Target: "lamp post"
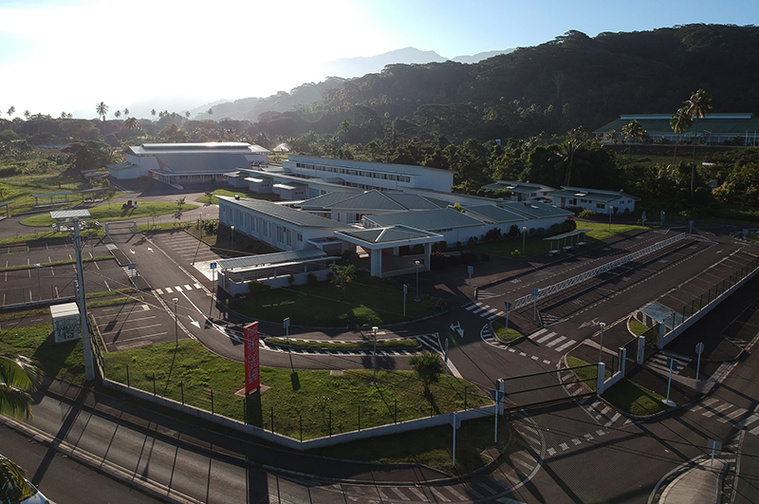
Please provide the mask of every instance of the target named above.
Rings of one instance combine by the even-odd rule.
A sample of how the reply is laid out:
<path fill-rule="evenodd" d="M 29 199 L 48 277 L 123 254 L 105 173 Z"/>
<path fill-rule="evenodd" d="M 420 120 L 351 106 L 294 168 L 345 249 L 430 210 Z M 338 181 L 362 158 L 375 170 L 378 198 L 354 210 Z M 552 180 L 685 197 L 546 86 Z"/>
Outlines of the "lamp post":
<path fill-rule="evenodd" d="M 230 249 L 233 250 L 234 250 L 234 236 L 235 226 L 233 225 L 230 226 L 231 234 L 231 242 Z"/>
<path fill-rule="evenodd" d="M 406 316 L 406 300 L 408 288 L 408 284 L 403 284 L 403 313 L 404 319 Z"/>
<path fill-rule="evenodd" d="M 609 231 L 611 231 L 611 224 L 614 208 L 613 206 L 609 206 Z"/>
<path fill-rule="evenodd" d="M 373 381 L 376 385 L 376 364 L 377 342 L 377 333 L 379 328 L 377 326 L 373 326 L 372 328 L 374 339 L 373 363 Z"/>
<path fill-rule="evenodd" d="M 416 268 L 416 296 L 414 300 L 416 302 L 420 301 L 419 294 L 419 270 L 421 262 L 420 260 L 415 260 Z"/>
<path fill-rule="evenodd" d="M 35 263 L 34 266 L 37 271 L 38 283 L 38 300 L 41 300 L 41 289 L 40 274 L 41 264 L 39 263 Z"/>
<path fill-rule="evenodd" d="M 603 342 L 604 330 L 606 326 L 606 323 L 602 322 L 599 324 L 601 328 L 600 343 L 599 358 L 599 362 L 603 362 L 602 358 L 603 350 Z"/>
<path fill-rule="evenodd" d="M 523 235 L 523 239 L 522 256 L 524 257 L 526 254 L 526 236 L 527 228 L 528 227 L 524 226 L 522 228 Z"/>
<path fill-rule="evenodd" d="M 178 346 L 178 327 L 177 310 L 177 306 L 178 298 L 175 297 L 171 300 L 173 300 L 174 306 L 175 326 L 175 346 Z"/>

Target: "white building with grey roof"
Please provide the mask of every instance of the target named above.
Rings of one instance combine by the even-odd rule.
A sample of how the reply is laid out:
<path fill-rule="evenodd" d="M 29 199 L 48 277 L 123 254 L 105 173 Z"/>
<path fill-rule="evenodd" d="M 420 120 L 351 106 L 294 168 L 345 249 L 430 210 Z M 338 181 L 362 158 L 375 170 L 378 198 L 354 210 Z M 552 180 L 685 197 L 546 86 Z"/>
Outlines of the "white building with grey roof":
<path fill-rule="evenodd" d="M 612 191 L 575 187 L 563 186 L 560 190 L 554 191 L 548 194 L 555 206 L 563 208 L 579 208 L 601 214 L 630 212 L 634 212 L 636 202 L 641 199 L 623 191 Z"/>

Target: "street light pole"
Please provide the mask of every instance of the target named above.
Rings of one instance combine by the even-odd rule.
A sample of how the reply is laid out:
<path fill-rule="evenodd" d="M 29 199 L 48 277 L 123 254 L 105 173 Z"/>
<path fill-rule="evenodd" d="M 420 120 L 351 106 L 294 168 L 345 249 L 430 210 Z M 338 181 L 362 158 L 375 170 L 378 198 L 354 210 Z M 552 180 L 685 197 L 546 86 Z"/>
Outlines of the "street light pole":
<path fill-rule="evenodd" d="M 177 306 L 178 298 L 175 297 L 171 300 L 173 300 L 174 306 L 175 326 L 175 346 L 178 346 L 178 327 L 177 310 Z"/>
<path fill-rule="evenodd" d="M 374 339 L 373 363 L 373 381 L 376 385 L 376 364 L 377 342 L 377 333 L 379 328 L 377 326 L 373 326 L 372 328 Z"/>
<path fill-rule="evenodd" d="M 611 231 L 611 224 L 612 216 L 614 208 L 615 207 L 611 206 L 609 208 L 609 231 Z"/>
<path fill-rule="evenodd" d="M 34 266 L 35 267 L 37 271 L 38 283 L 38 300 L 41 300 L 41 289 L 40 274 L 41 264 L 39 263 L 35 263 Z"/>
<path fill-rule="evenodd" d="M 523 235 L 523 241 L 522 256 L 524 257 L 526 254 L 526 237 L 527 227 L 525 226 L 524 225 L 522 229 Z"/>
<path fill-rule="evenodd" d="M 599 324 L 601 328 L 600 343 L 599 358 L 599 362 L 603 362 L 602 358 L 603 350 L 603 342 L 604 330 L 606 326 L 606 323 L 602 322 Z"/>
<path fill-rule="evenodd" d="M 419 294 L 419 270 L 421 262 L 421 261 L 417 260 L 415 261 L 416 267 L 416 296 L 414 300 L 416 302 L 420 301 Z"/>
<path fill-rule="evenodd" d="M 231 232 L 231 242 L 230 249 L 233 250 L 234 250 L 234 234 L 235 226 L 233 225 L 230 226 Z"/>

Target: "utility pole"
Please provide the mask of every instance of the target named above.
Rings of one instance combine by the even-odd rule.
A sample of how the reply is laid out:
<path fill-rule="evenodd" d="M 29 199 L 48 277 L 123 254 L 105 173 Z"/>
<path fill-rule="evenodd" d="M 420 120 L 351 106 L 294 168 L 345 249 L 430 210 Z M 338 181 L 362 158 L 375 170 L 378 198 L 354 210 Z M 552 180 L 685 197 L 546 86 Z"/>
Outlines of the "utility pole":
<path fill-rule="evenodd" d="M 77 281 L 79 286 L 78 293 L 79 297 L 78 302 L 80 313 L 80 322 L 83 342 L 85 371 L 85 377 L 87 381 L 91 381 L 95 379 L 94 364 L 94 359 L 92 350 L 88 324 L 88 316 L 86 304 L 85 286 L 83 276 L 82 251 L 82 246 L 79 225 L 79 219 L 75 217 L 73 220 L 74 230 L 74 239 L 76 254 L 76 269 Z"/>

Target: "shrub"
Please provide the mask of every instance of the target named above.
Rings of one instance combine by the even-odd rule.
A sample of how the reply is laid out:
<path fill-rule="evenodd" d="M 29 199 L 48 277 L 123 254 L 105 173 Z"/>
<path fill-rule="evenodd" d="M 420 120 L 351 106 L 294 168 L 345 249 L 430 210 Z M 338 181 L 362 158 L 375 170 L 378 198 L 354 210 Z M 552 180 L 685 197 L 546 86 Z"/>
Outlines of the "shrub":
<path fill-rule="evenodd" d="M 287 278 L 288 284 L 291 286 L 295 283 L 295 279 L 293 275 L 291 274 L 289 274 Z"/>
<path fill-rule="evenodd" d="M 592 218 L 596 216 L 595 212 L 585 209 L 586 210 L 582 210 L 579 215 L 580 218 Z"/>
<path fill-rule="evenodd" d="M 519 249 L 515 249 L 510 254 L 512 258 L 517 258 L 517 259 L 522 257 L 522 255 Z"/>
<path fill-rule="evenodd" d="M 438 251 L 436 251 L 431 253 L 430 260 L 430 270 L 440 270 L 446 268 L 446 255 Z"/>

